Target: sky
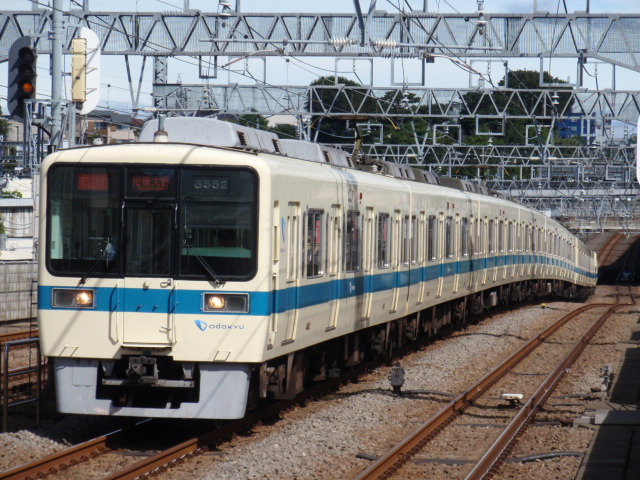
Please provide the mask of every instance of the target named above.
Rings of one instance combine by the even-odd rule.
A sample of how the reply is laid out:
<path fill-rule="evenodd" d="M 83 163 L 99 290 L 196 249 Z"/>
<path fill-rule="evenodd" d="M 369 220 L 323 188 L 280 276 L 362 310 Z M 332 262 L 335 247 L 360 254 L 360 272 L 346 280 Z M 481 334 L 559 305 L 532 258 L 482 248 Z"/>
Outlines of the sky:
<path fill-rule="evenodd" d="M 332 59 L 315 59 L 308 57 L 291 58 L 271 59 L 267 62 L 267 78 L 262 79 L 260 59 L 254 59 L 234 64 L 235 73 L 224 74 L 210 83 L 253 83 L 252 75 L 272 85 L 307 85 L 321 75 L 332 75 L 337 68 L 340 75 L 368 84 L 369 66 L 367 62 L 336 61 Z M 570 13 L 588 10 L 593 13 L 640 13 L 640 3 L 636 0 L 534 0 L 484 0 L 483 5 L 486 13 L 530 13 L 535 10 L 564 13 L 564 4 Z M 239 4 L 242 13 L 252 12 L 351 13 L 355 11 L 353 0 L 325 0 L 321 3 L 305 0 L 228 0 L 232 8 Z M 155 12 L 182 10 L 186 7 L 207 12 L 220 12 L 219 0 L 86 0 L 91 11 L 124 12 L 134 11 Z M 101 91 L 98 107 L 126 111 L 131 104 L 124 60 L 118 56 L 102 56 Z M 377 0 L 376 9 L 393 13 L 408 5 L 413 9 L 436 13 L 475 13 L 478 9 L 478 0 Z M 437 59 L 435 63 L 426 66 L 426 86 L 437 88 L 478 86 L 479 78 L 463 72 L 448 59 Z M 169 61 L 168 82 L 203 83 L 198 77 L 195 59 L 190 62 Z M 591 88 L 613 88 L 613 70 L 610 65 L 589 62 L 587 68 L 591 74 L 586 76 L 586 87 Z M 418 82 L 420 77 L 416 59 L 394 62 L 394 81 L 403 76 L 406 82 Z M 576 77 L 576 61 L 555 59 L 544 66 L 555 76 L 572 80 Z M 382 86 L 391 85 L 390 62 L 375 58 L 372 84 Z M 472 60 L 472 67 L 498 82 L 504 75 L 504 68 L 501 63 Z M 640 81 L 640 75 L 618 68 L 616 72 L 616 88 L 621 89 L 636 89 Z M 46 57 L 39 60 L 38 95 L 47 96 L 51 90 L 48 62 Z M 151 105 L 152 62 L 147 62 L 140 95 L 141 106 Z M 539 60 L 523 59 L 508 59 L 510 69 L 526 68 L 534 70 L 539 69 Z M 6 63 L 0 65 L 0 94 L 2 111 L 6 114 Z M 27 0 L 11 0 L 12 11 L 31 10 L 32 1 Z M 132 57 L 134 84 L 137 82 L 142 57 Z M 61 0 L 64 9 L 75 8 L 81 0 Z M 371 0 L 360 0 L 361 10 L 367 14 Z M 40 5 L 48 6 L 53 0 L 35 0 Z M 71 90 L 67 76 L 62 87 L 67 91 Z M 70 58 L 64 64 L 70 69 Z"/>

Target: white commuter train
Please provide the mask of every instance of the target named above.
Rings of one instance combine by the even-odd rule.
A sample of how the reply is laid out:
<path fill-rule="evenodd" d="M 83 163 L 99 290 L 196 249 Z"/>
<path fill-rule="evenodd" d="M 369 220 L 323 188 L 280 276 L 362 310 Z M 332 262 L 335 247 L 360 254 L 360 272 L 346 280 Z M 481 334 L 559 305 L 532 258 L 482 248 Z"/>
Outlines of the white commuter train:
<path fill-rule="evenodd" d="M 42 164 L 38 317 L 43 354 L 49 357 L 55 374 L 58 408 L 61 412 L 101 415 L 225 419 L 242 417 L 260 398 L 293 395 L 309 382 L 395 348 L 494 306 L 550 293 L 586 298 L 597 281 L 597 259 L 575 236 L 547 216 L 489 193 L 478 185 L 436 177 L 424 171 L 380 161 L 362 161 L 356 166 L 345 152 L 310 143 L 279 139 L 275 135 L 208 118 L 167 118 L 160 133 L 155 119 L 142 130 L 139 143 L 77 148 L 53 153 Z"/>

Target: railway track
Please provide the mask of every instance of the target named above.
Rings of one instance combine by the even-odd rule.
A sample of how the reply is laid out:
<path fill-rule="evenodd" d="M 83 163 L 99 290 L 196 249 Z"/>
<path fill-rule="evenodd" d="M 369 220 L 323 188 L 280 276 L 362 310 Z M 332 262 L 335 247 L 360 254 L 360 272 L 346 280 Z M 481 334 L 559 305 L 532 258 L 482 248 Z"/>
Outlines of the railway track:
<path fill-rule="evenodd" d="M 100 475 L 96 473 L 91 477 L 89 472 L 113 472 L 109 478 L 131 478 L 142 477 L 152 472 L 159 474 L 172 464 L 176 464 L 183 461 L 183 465 L 173 472 L 188 472 L 203 462 L 218 462 L 217 458 L 213 458 L 208 455 L 198 461 L 189 461 L 189 459 L 207 451 L 209 446 L 214 446 L 222 441 L 226 435 L 249 429 L 250 425 L 240 426 L 237 422 L 235 425 L 227 424 L 228 432 L 218 431 L 210 434 L 206 433 L 186 440 L 182 442 L 177 441 L 175 446 L 157 455 L 152 454 L 158 449 L 147 446 L 133 445 L 132 451 L 120 452 L 120 448 L 132 447 L 130 441 L 124 441 L 110 440 L 108 448 L 101 453 L 112 452 L 107 455 L 95 454 L 84 455 L 84 461 L 74 468 L 73 464 L 80 463 L 80 460 L 62 461 L 61 467 L 42 466 L 36 475 L 43 476 L 48 470 L 57 472 L 51 476 L 56 479 L 61 478 L 69 479 L 74 478 L 102 478 L 106 473 Z M 116 472 L 113 465 L 118 464 L 123 465 L 139 459 L 144 456 L 138 463 L 120 471 Z M 6 477 L 1 474 L 0 479 L 7 478 L 27 478 L 25 477 Z M 170 473 L 169 478 L 178 478 L 175 473 Z M 354 478 L 357 473 L 353 473 L 349 478 Z M 455 478 L 453 477 L 438 477 L 442 478 Z M 277 410 L 272 416 L 277 415 Z M 551 310 L 558 307 L 550 307 Z"/>
<path fill-rule="evenodd" d="M 510 420 L 503 427 L 503 431 L 466 476 L 467 479 L 482 478 L 487 475 L 491 476 L 508 455 L 513 447 L 515 440 L 532 420 L 536 412 L 548 397 L 564 374 L 606 319 L 618 309 L 626 307 L 626 304 L 591 304 L 579 308 L 566 315 L 530 341 L 480 380 L 458 396 L 410 435 L 371 465 L 357 477 L 357 480 L 388 478 L 403 474 L 407 477 L 404 465 L 425 448 L 428 443 L 455 427 L 454 422 L 470 408 L 481 408 L 475 412 L 475 418 L 482 417 L 495 401 L 487 398 L 489 391 L 508 373 L 528 356 L 532 354 L 571 320 L 594 309 L 606 309 L 595 322 L 589 322 L 591 327 L 587 328 L 568 354 L 564 355 L 543 383 L 523 397 L 529 399 Z M 467 443 L 464 450 L 471 450 L 472 443 Z M 518 397 L 514 395 L 512 400 Z"/>
<path fill-rule="evenodd" d="M 309 399 L 324 395 L 335 390 L 343 383 L 354 379 L 368 371 L 387 362 L 389 358 L 382 358 L 377 361 L 358 366 L 338 378 L 328 380 L 305 390 L 293 399 L 275 402 L 259 409 L 239 420 L 229 422 L 218 428 L 183 441 L 152 455 L 147 455 L 141 460 L 121 470 L 112 473 L 105 479 L 120 480 L 143 478 L 153 472 L 163 471 L 176 462 L 181 462 L 205 452 L 211 447 L 239 432 L 245 431 L 257 423 L 275 418 L 282 412 Z M 117 430 L 112 433 L 92 439 L 51 455 L 0 473 L 0 480 L 29 480 L 63 472 L 71 473 L 71 469 L 81 464 L 85 465 L 107 453 L 118 453 L 128 441 L 139 433 L 135 430 L 145 423 L 141 423 L 127 430 Z M 396 351 L 397 356 L 406 354 L 410 347 Z"/>
<path fill-rule="evenodd" d="M 606 243 L 600 250 L 598 253 L 598 261 L 600 265 L 604 265 L 608 264 L 610 257 L 614 249 L 623 237 L 623 233 L 617 233 L 612 236 L 609 239 Z"/>

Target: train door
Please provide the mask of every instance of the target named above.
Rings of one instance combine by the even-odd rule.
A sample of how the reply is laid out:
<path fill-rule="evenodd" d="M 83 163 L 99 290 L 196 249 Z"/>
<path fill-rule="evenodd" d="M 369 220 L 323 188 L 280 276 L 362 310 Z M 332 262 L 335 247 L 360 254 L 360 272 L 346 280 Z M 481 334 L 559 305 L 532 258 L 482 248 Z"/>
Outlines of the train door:
<path fill-rule="evenodd" d="M 437 292 L 436 293 L 436 297 L 439 298 L 442 296 L 444 277 L 444 269 L 443 250 L 442 246 L 444 246 L 444 212 L 439 214 L 437 233 L 438 239 L 437 260 L 439 263 L 440 268 L 439 271 Z"/>
<path fill-rule="evenodd" d="M 507 264 L 511 264 L 511 267 L 507 270 L 511 272 L 510 273 L 511 278 L 515 278 L 516 268 L 516 264 L 515 260 L 516 256 L 515 251 L 516 251 L 515 236 L 515 222 L 508 222 L 507 248 L 507 256 L 508 260 Z"/>
<path fill-rule="evenodd" d="M 477 240 L 477 220 L 472 215 L 469 220 L 469 268 L 468 283 L 469 281 L 468 290 L 475 290 L 478 272 L 477 265 L 476 257 L 478 245 Z"/>
<path fill-rule="evenodd" d="M 171 276 L 174 248 L 177 205 L 173 204 L 157 205 L 125 204 L 123 208 L 125 229 L 125 277 L 122 283 L 123 317 L 123 344 L 158 346 L 175 344 L 175 314 L 177 287 Z"/>
<path fill-rule="evenodd" d="M 369 319 L 371 312 L 373 281 L 373 260 L 374 238 L 374 211 L 372 207 L 367 207 L 363 227 L 363 254 L 362 263 L 364 282 L 364 292 L 362 296 L 363 300 L 361 306 L 360 319 Z"/>
<path fill-rule="evenodd" d="M 507 230 L 506 228 L 508 225 L 501 219 L 498 224 L 499 231 L 498 234 L 499 235 L 498 244 L 499 255 L 502 273 L 501 278 L 503 280 L 505 280 L 507 276 L 507 265 L 506 244 L 508 239 L 506 234 Z"/>
<path fill-rule="evenodd" d="M 498 271 L 499 267 L 498 258 L 499 257 L 498 250 L 498 241 L 497 241 L 499 234 L 498 227 L 498 223 L 494 219 L 490 219 L 488 225 L 488 238 L 489 264 L 491 267 L 491 273 L 490 277 L 491 281 L 495 283 L 497 279 Z"/>
<path fill-rule="evenodd" d="M 393 286 L 391 312 L 396 312 L 398 308 L 399 289 L 400 279 L 400 274 L 402 262 L 401 254 L 403 250 L 402 244 L 404 240 L 403 236 L 402 219 L 401 212 L 397 209 L 394 213 L 394 218 L 392 232 L 392 246 L 393 246 L 391 254 L 392 262 L 391 266 L 394 274 L 393 277 Z"/>
<path fill-rule="evenodd" d="M 329 228 L 329 250 L 329 276 L 331 284 L 330 316 L 329 323 L 327 327 L 328 330 L 336 328 L 340 304 L 340 283 L 341 279 L 340 270 L 341 261 L 340 254 L 342 241 L 341 228 L 342 222 L 341 209 L 341 205 L 332 205 L 332 215 Z"/>
<path fill-rule="evenodd" d="M 478 218 L 479 230 L 479 238 L 480 254 L 482 269 L 481 277 L 481 281 L 482 285 L 485 285 L 487 280 L 487 271 L 488 267 L 487 254 L 487 237 L 485 233 L 487 222 L 486 218 Z"/>
<path fill-rule="evenodd" d="M 458 243 L 460 228 L 460 216 L 457 214 L 453 219 L 452 231 L 451 236 L 452 257 L 454 266 L 454 279 L 452 291 L 453 293 L 457 293 L 459 288 L 460 256 L 460 244 Z"/>
<path fill-rule="evenodd" d="M 271 278 L 272 302 L 271 322 L 269 334 L 269 340 L 268 344 L 273 347 L 277 331 L 278 317 L 279 313 L 278 293 L 279 281 L 281 274 L 280 268 L 281 252 L 284 253 L 284 237 L 285 231 L 284 218 L 281 219 L 280 208 L 280 202 L 276 200 L 274 203 L 272 226 L 273 234 L 272 243 L 273 247 L 272 256 L 272 274 Z"/>
<path fill-rule="evenodd" d="M 409 268 L 408 285 L 406 302 L 408 306 L 412 298 L 417 299 L 417 294 L 419 289 L 420 277 L 420 271 L 418 267 L 418 248 L 419 238 L 417 218 L 416 215 L 412 215 L 411 218 L 410 229 L 408 243 L 409 241 Z"/>
<path fill-rule="evenodd" d="M 522 278 L 524 277 L 525 271 L 526 256 L 525 256 L 527 240 L 526 242 L 526 228 L 524 223 L 520 223 L 518 228 L 519 234 L 519 256 L 518 254 L 519 262 L 519 277 Z"/>
<path fill-rule="evenodd" d="M 427 238 L 427 234 L 426 213 L 422 210 L 420 214 L 418 230 L 416 234 L 418 236 L 417 251 L 418 271 L 420 272 L 419 277 L 419 290 L 416 304 L 422 304 L 424 300 L 424 295 L 426 283 L 426 262 L 427 250 L 426 246 Z"/>
<path fill-rule="evenodd" d="M 286 343 L 294 341 L 296 332 L 298 317 L 300 266 L 302 254 L 301 249 L 300 203 L 294 202 L 290 202 L 288 206 L 289 211 L 287 220 L 287 270 L 286 285 L 282 292 L 282 300 L 284 304 L 286 321 L 287 325 L 286 329 L 284 342 Z"/>
<path fill-rule="evenodd" d="M 531 226 L 531 232 L 530 237 L 531 235 L 530 253 L 531 253 L 529 262 L 529 276 L 535 275 L 537 272 L 537 267 L 536 263 L 537 259 L 536 255 L 538 246 L 537 239 L 537 227 Z"/>
<path fill-rule="evenodd" d="M 459 268 L 463 272 L 462 279 L 462 289 L 469 285 L 470 263 L 471 265 L 469 248 L 470 240 L 470 234 L 469 219 L 465 217 L 460 218 L 459 257 L 460 257 Z M 463 275 L 466 270 L 467 275 Z"/>

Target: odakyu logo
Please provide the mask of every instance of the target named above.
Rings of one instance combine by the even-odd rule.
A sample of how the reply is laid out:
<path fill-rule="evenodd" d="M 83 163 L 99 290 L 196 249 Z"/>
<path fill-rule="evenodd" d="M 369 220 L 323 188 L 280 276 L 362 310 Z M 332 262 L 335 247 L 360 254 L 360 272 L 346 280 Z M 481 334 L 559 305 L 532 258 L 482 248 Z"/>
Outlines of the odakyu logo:
<path fill-rule="evenodd" d="M 195 319 L 194 322 L 197 327 L 203 332 L 208 329 L 215 330 L 242 330 L 246 327 L 243 325 L 237 325 L 222 323 L 213 324 L 209 324 L 204 321 Z"/>

